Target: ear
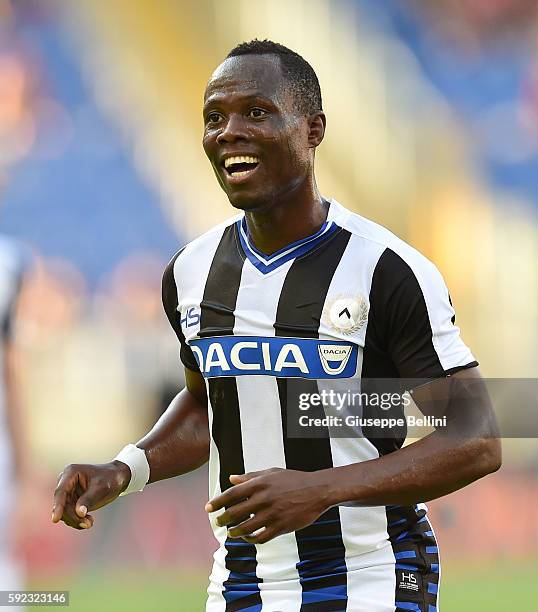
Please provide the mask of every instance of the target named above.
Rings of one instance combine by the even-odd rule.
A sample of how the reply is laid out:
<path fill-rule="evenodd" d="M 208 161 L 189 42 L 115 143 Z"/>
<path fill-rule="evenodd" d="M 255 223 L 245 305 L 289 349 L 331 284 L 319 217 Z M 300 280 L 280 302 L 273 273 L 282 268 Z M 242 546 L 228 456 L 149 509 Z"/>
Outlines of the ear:
<path fill-rule="evenodd" d="M 326 124 L 326 119 L 325 115 L 321 110 L 309 116 L 309 133 L 308 138 L 309 146 L 313 148 L 317 147 L 322 141 L 324 137 L 325 130 Z"/>

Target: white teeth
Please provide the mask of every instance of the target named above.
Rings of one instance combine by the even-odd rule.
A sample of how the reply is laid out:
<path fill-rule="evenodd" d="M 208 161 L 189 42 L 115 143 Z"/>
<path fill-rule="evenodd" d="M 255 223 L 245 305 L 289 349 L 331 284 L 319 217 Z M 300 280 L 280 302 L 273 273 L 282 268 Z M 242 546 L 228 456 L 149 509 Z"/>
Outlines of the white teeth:
<path fill-rule="evenodd" d="M 238 171 L 230 173 L 232 175 L 230 176 L 237 177 L 242 176 L 248 174 L 254 170 L 247 170 L 245 171 Z"/>
<path fill-rule="evenodd" d="M 251 156 L 233 156 L 235 157 L 230 157 L 225 160 L 224 164 L 227 169 L 231 164 L 244 163 L 259 163 L 259 158 Z"/>

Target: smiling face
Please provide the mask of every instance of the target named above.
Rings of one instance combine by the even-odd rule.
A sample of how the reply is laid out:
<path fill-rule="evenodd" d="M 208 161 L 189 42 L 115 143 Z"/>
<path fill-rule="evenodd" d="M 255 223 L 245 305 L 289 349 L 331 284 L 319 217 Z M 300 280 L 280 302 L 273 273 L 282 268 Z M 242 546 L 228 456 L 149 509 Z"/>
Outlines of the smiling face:
<path fill-rule="evenodd" d="M 220 184 L 234 207 L 246 210 L 266 210 L 280 201 L 282 197 L 296 190 L 310 176 L 313 166 L 313 152 L 316 145 L 312 142 L 309 118 L 299 113 L 291 93 L 286 90 L 286 81 L 282 75 L 279 58 L 275 55 L 245 55 L 226 59 L 214 72 L 206 89 L 204 101 L 204 127 L 203 146 Z"/>

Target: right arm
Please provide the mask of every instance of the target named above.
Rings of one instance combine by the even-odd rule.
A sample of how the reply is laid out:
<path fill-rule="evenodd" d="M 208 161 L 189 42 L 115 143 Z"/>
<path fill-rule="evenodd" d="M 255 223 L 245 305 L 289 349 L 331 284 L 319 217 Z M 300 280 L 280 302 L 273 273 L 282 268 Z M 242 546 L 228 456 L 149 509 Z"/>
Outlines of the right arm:
<path fill-rule="evenodd" d="M 137 443 L 138 447 L 144 449 L 150 466 L 150 483 L 184 474 L 199 467 L 208 461 L 209 453 L 209 435 L 207 409 L 207 398 L 204 380 L 200 373 L 185 368 L 186 387 L 174 399 L 166 411 L 148 434 Z"/>
<path fill-rule="evenodd" d="M 186 388 L 175 397 L 166 411 L 147 435 L 138 442 L 137 446 L 145 450 L 150 468 L 150 483 L 189 472 L 201 466 L 208 460 L 209 450 L 209 438 L 205 389 L 205 385 L 200 374 L 186 369 Z M 67 466 L 60 475 L 54 495 L 52 520 L 55 524 L 61 520 L 71 527 L 78 529 L 86 529 L 93 526 L 94 518 L 88 512 L 102 507 L 114 501 L 128 486 L 131 476 L 130 468 L 120 460 L 102 464 L 72 464 Z"/>
<path fill-rule="evenodd" d="M 166 411 L 147 435 L 138 442 L 137 446 L 145 451 L 150 469 L 149 483 L 183 474 L 195 469 L 207 462 L 209 454 L 209 437 L 206 387 L 195 360 L 183 336 L 177 311 L 177 291 L 173 275 L 174 258 L 166 268 L 163 278 L 163 304 L 168 318 L 181 344 L 181 357 L 185 367 L 186 388 L 175 397 Z M 105 464 L 68 465 L 61 474 L 54 495 L 52 520 L 55 524 L 61 520 L 78 530 L 93 527 L 94 519 L 88 512 L 104 506 L 115 500 L 128 486 L 131 476 L 130 468 L 124 463 L 116 460 Z"/>

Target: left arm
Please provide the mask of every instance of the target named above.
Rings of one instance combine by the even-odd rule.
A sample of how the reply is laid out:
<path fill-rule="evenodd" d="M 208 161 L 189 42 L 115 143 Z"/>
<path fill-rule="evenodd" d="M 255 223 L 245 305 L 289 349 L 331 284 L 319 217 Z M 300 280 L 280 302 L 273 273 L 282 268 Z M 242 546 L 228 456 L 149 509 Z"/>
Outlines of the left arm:
<path fill-rule="evenodd" d="M 325 485 L 330 492 L 331 506 L 352 500 L 363 506 L 392 505 L 410 505 L 438 498 L 455 491 L 482 477 L 499 469 L 501 464 L 501 449 L 496 422 L 487 390 L 476 367 L 458 372 L 452 376 L 419 389 L 412 395 L 424 414 L 440 415 L 435 408 L 439 403 L 444 404 L 443 412 L 447 419 L 447 426 L 397 451 L 373 460 L 327 470 Z M 441 394 L 449 390 L 447 401 L 427 396 L 436 393 L 436 386 Z"/>
<path fill-rule="evenodd" d="M 445 404 L 447 427 L 436 431 L 416 442 L 377 459 L 309 473 L 291 470 L 275 469 L 242 475 L 231 476 L 230 480 L 235 486 L 209 502 L 205 510 L 212 511 L 228 507 L 218 519 L 220 525 L 237 525 L 229 530 L 231 537 L 243 537 L 252 543 L 263 543 L 281 534 L 302 528 L 310 524 L 332 506 L 350 502 L 360 506 L 409 505 L 437 498 L 455 491 L 500 468 L 501 462 L 501 449 L 494 416 L 488 394 L 477 368 L 461 371 L 442 381 L 442 393 L 450 387 L 450 394 Z M 439 402 L 435 397 L 428 397 L 437 383 L 414 392 L 414 398 L 423 412 L 430 415 Z M 255 536 L 248 535 L 263 527 L 267 529 Z M 254 517 L 238 524 L 253 513 Z"/>

